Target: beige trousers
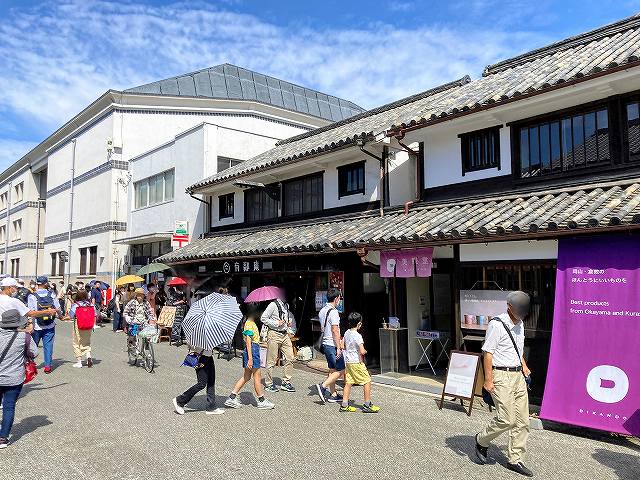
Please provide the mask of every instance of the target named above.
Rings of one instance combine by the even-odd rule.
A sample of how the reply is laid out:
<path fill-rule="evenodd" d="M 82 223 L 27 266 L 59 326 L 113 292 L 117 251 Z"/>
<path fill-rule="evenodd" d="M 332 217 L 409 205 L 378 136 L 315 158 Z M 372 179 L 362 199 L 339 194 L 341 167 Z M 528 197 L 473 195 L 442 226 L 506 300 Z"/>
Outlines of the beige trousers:
<path fill-rule="evenodd" d="M 266 372 L 265 385 L 273 385 L 273 369 L 277 361 L 279 352 L 281 352 L 284 359 L 284 374 L 282 377 L 282 382 L 290 382 L 293 368 L 293 359 L 294 359 L 292 343 L 288 333 L 269 330 L 267 337 L 267 347 Z"/>
<path fill-rule="evenodd" d="M 494 390 L 492 394 L 496 410 L 496 415 L 478 436 L 478 443 L 484 447 L 488 447 L 490 442 L 505 432 L 509 431 L 508 450 L 509 463 L 517 463 L 525 460 L 526 444 L 530 429 L 529 424 L 529 408 L 528 393 L 522 372 L 510 372 L 499 370 L 493 370 Z"/>
<path fill-rule="evenodd" d="M 74 326 L 72 338 L 73 344 L 74 354 L 76 358 L 81 358 L 85 354 L 90 358 L 91 350 L 91 338 L 92 330 L 79 330 L 77 326 L 77 322 L 74 321 Z"/>

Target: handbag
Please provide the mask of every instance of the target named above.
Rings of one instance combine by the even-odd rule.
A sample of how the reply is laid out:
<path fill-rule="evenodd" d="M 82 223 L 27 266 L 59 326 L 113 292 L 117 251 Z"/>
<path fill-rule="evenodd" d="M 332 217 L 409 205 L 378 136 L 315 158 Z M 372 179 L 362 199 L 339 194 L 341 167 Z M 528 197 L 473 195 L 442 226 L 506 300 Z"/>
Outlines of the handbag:
<path fill-rule="evenodd" d="M 318 339 L 314 343 L 314 349 L 320 353 L 323 353 L 323 348 L 324 334 L 329 315 L 331 311 L 336 309 L 334 307 L 330 307 L 327 311 L 326 315 L 325 316 L 324 322 L 322 326 L 321 333 Z"/>
<path fill-rule="evenodd" d="M 200 364 L 200 356 L 201 354 L 194 352 L 189 352 L 185 357 L 181 366 L 185 366 L 193 368 L 197 368 Z"/>
<path fill-rule="evenodd" d="M 36 364 L 33 359 L 33 358 L 29 356 L 29 347 L 31 340 L 31 336 L 28 332 L 25 335 L 25 349 L 24 353 L 25 357 L 25 378 L 24 385 L 30 382 L 37 376 L 38 372 Z"/>

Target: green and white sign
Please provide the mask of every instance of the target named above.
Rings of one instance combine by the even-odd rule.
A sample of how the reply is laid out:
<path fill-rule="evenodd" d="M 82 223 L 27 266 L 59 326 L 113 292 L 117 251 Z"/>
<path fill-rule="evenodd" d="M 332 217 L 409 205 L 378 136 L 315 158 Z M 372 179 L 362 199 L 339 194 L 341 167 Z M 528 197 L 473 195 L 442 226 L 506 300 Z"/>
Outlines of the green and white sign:
<path fill-rule="evenodd" d="M 188 220 L 177 220 L 175 221 L 175 225 L 174 234 L 177 235 L 189 235 L 189 233 Z"/>

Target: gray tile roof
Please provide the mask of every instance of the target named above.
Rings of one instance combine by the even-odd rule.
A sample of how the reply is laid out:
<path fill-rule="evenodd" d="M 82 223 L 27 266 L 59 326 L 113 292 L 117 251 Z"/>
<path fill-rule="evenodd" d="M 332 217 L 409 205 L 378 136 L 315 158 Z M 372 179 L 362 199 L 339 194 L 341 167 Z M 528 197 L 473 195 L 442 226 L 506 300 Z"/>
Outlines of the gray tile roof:
<path fill-rule="evenodd" d="M 640 14 L 606 26 L 550 45 L 487 67 L 482 77 L 473 81 L 457 81 L 440 88 L 399 101 L 355 116 L 348 120 L 321 128 L 279 143 L 276 147 L 241 164 L 188 187 L 190 192 L 197 191 L 207 186 L 228 181 L 236 177 L 271 168 L 326 151 L 350 145 L 357 136 L 370 135 L 417 126 L 422 126 L 541 93 L 609 72 L 640 65 Z"/>
<path fill-rule="evenodd" d="M 211 98 L 255 101 L 333 121 L 339 121 L 357 114 L 365 110 L 352 102 L 303 87 L 269 76 L 229 64 L 222 64 L 198 71 L 150 83 L 125 90 L 129 93 Z"/>
<path fill-rule="evenodd" d="M 640 228 L 640 179 L 530 193 L 522 195 L 511 195 L 437 204 L 425 204 L 414 207 L 405 215 L 403 209 L 389 209 L 382 218 L 375 212 L 302 222 L 216 233 L 163 256 L 158 260 L 165 263 L 185 262 L 209 259 L 304 252 L 319 252 L 339 250 L 351 250 L 359 246 L 384 248 L 417 244 L 432 245 L 476 241 L 514 240 L 584 232 L 603 231 L 614 228 Z"/>

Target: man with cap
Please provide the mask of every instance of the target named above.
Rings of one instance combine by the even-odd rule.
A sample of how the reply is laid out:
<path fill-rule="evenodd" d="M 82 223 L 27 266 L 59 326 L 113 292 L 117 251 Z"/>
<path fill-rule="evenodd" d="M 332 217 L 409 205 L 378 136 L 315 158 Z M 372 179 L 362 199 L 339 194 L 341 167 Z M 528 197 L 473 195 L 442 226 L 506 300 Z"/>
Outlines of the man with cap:
<path fill-rule="evenodd" d="M 39 347 L 42 339 L 44 356 L 44 371 L 46 375 L 52 372 L 52 362 L 55 333 L 55 319 L 56 315 L 61 313 L 60 306 L 57 298 L 48 288 L 48 278 L 45 276 L 38 276 L 36 280 L 37 285 L 37 289 L 28 299 L 28 307 L 32 310 L 53 310 L 53 313 L 49 313 L 42 315 L 37 315 L 34 324 L 33 339 Z"/>
<path fill-rule="evenodd" d="M 507 312 L 492 319 L 489 323 L 482 348 L 485 377 L 484 388 L 490 392 L 495 404 L 496 414 L 484 430 L 475 436 L 475 449 L 476 455 L 481 464 L 486 464 L 488 448 L 492 441 L 504 432 L 509 432 L 507 468 L 522 475 L 530 477 L 534 475 L 524 464 L 527 440 L 529 433 L 529 405 L 526 379 L 530 377 L 530 371 L 523 356 L 524 342 L 525 335 L 523 321 L 529 313 L 530 305 L 530 296 L 521 291 L 509 292 L 507 299 Z"/>

